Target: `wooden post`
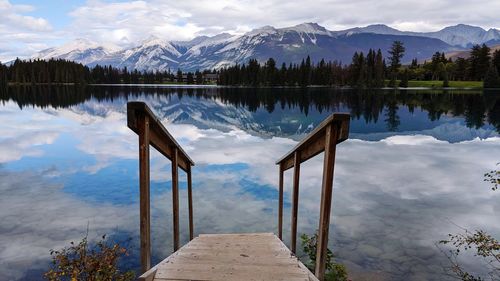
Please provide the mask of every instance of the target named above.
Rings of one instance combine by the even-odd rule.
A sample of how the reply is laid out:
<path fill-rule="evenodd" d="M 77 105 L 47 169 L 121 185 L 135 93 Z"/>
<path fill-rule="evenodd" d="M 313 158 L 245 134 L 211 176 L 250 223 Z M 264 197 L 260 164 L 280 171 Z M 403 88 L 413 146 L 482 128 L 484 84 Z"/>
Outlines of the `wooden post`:
<path fill-rule="evenodd" d="M 281 163 L 279 166 L 279 197 L 278 216 L 278 235 L 280 240 L 283 240 L 282 236 L 283 228 L 283 195 L 284 175 L 283 166 Z"/>
<path fill-rule="evenodd" d="M 171 162 L 172 168 L 172 195 L 173 217 L 173 248 L 174 252 L 178 250 L 180 241 L 179 240 L 179 202 L 178 179 L 178 150 L 176 146 L 173 149 L 172 164 Z"/>
<path fill-rule="evenodd" d="M 191 169 L 191 165 L 188 166 L 187 175 L 187 182 L 188 196 L 188 200 L 189 220 L 189 236 L 190 241 L 194 238 L 194 234 L 193 217 L 193 211 L 192 192 L 192 184 Z"/>
<path fill-rule="evenodd" d="M 143 115 L 138 119 L 139 143 L 139 162 L 140 194 L 140 233 L 141 265 L 141 271 L 144 273 L 151 268 L 151 254 L 150 231 L 150 170 L 149 147 L 150 140 L 149 137 L 149 116 Z"/>
<path fill-rule="evenodd" d="M 325 149 L 321 197 L 320 210 L 319 232 L 318 234 L 315 273 L 316 277 L 321 281 L 324 280 L 327 253 L 331 206 L 332 199 L 333 177 L 334 173 L 335 157 L 336 143 L 338 131 L 338 127 L 332 123 L 326 128 L 325 141 Z"/>
<path fill-rule="evenodd" d="M 291 250 L 295 255 L 296 251 L 297 229 L 298 208 L 299 190 L 300 165 L 300 151 L 296 151 L 294 155 L 294 173 L 293 190 L 292 209 L 291 232 Z"/>

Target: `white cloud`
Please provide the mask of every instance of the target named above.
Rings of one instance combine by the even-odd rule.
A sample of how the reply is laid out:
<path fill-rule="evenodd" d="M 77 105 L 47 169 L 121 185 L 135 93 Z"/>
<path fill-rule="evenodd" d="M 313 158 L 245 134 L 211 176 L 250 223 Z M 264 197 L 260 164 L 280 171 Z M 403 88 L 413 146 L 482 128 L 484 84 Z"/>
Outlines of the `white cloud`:
<path fill-rule="evenodd" d="M 485 1 L 479 10 L 476 3 L 444 0 L 425 3 L 415 0 L 410 0 L 395 2 L 384 2 L 368 0 L 358 1 L 337 0 L 333 1 L 313 1 L 297 0 L 284 2 L 276 1 L 253 1 L 231 0 L 205 1 L 153 1 L 113 2 L 91 1 L 73 11 L 71 15 L 74 19 L 72 30 L 79 30 L 98 39 L 121 40 L 124 36 L 131 40 L 137 40 L 151 34 L 173 40 L 187 39 L 202 34 L 213 34 L 223 32 L 240 33 L 266 25 L 281 27 L 289 26 L 305 22 L 317 22 L 331 29 L 340 29 L 379 23 L 389 24 L 397 28 L 414 31 L 428 31 L 459 23 L 475 24 L 487 28 L 500 26 L 500 22 L 494 12 L 500 9 L 500 4 L 493 1 Z M 468 13 L 472 7 L 476 13 Z"/>
<path fill-rule="evenodd" d="M 53 28 L 49 22 L 44 18 L 26 15 L 26 13 L 34 11 L 35 7 L 28 5 L 11 4 L 8 0 L 0 0 L 0 29 L 0 36 L 2 39 L 0 45 L 0 60 L 3 61 L 14 58 L 16 56 L 24 56 L 29 55 L 38 50 L 47 46 L 47 42 L 54 37 L 55 34 L 51 34 Z"/>
<path fill-rule="evenodd" d="M 12 4 L 7 0 L 1 0 L 0 5 L 0 34 L 6 44 L 0 44 L 0 60 L 12 59 L 16 56 L 25 56 L 58 42 L 82 37 L 104 43 L 129 44 L 153 35 L 172 40 L 186 40 L 198 35 L 211 35 L 225 32 L 241 34 L 255 28 L 267 25 L 282 27 L 290 26 L 306 22 L 316 22 L 330 29 L 335 30 L 378 23 L 388 24 L 396 28 L 413 31 L 434 31 L 449 25 L 463 23 L 481 26 L 485 28 L 500 27 L 500 21 L 496 12 L 500 10 L 500 1 L 453 1 L 449 0 L 431 1 L 409 0 L 394 2 L 367 0 L 356 1 L 338 0 L 331 1 L 323 0 L 318 1 L 296 0 L 283 2 L 274 0 L 270 1 L 225 0 L 207 1 L 190 0 L 180 1 L 163 1 L 159 0 L 126 2 L 93 0 L 77 7 L 69 13 L 70 24 L 54 31 L 48 19 L 24 14 L 34 10 L 33 6 Z"/>

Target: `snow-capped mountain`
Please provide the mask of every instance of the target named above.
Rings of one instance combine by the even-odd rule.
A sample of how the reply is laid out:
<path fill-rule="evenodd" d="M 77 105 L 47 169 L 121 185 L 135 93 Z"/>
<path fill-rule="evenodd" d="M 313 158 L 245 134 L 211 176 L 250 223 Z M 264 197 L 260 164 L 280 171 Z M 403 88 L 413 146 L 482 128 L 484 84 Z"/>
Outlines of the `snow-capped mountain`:
<path fill-rule="evenodd" d="M 492 28 L 487 31 L 480 27 L 462 24 L 447 27 L 435 32 L 417 32 L 401 31 L 382 24 L 377 24 L 375 25 L 371 25 L 364 27 L 358 27 L 341 31 L 335 32 L 337 34 L 371 33 L 390 35 L 398 35 L 419 36 L 439 39 L 444 42 L 453 46 L 468 47 L 474 44 L 478 44 L 487 43 L 493 41 L 500 41 L 500 31 Z"/>
<path fill-rule="evenodd" d="M 58 58 L 75 61 L 79 62 L 83 64 L 89 64 L 95 61 L 100 60 L 109 55 L 119 50 L 119 47 L 109 44 L 101 44 L 85 39 L 78 39 L 63 45 L 59 47 L 55 47 L 43 50 L 33 55 L 32 58 L 37 59 L 42 59 L 46 60 L 52 58 Z"/>
<path fill-rule="evenodd" d="M 367 52 L 369 48 L 382 50 L 386 54 L 393 40 L 400 40 L 405 44 L 406 52 L 403 61 L 407 62 L 414 58 L 421 59 L 430 58 L 435 51 L 446 52 L 463 50 L 472 44 L 500 42 L 500 32 L 495 29 L 485 30 L 481 28 L 462 24 L 445 28 L 439 31 L 426 33 L 401 31 L 382 24 L 360 27 L 339 31 L 331 31 L 315 23 L 304 23 L 292 27 L 278 28 L 267 26 L 261 27 L 241 35 L 233 35 L 224 33 L 213 36 L 200 36 L 188 41 L 169 41 L 163 38 L 151 37 L 130 47 L 120 49 L 115 46 L 102 45 L 88 40 L 80 39 L 61 46 L 41 51 L 32 57 L 41 59 L 58 58 L 73 60 L 91 66 L 98 64 L 152 71 L 169 69 L 173 71 L 179 68 L 185 71 L 218 68 L 238 63 L 242 64 L 253 58 L 263 62 L 272 56 L 279 63 L 299 63 L 309 55 L 315 62 L 323 58 L 327 60 L 338 60 L 346 63 L 350 61 L 354 52 L 359 51 Z"/>
<path fill-rule="evenodd" d="M 183 55 L 168 41 L 154 36 L 153 35 L 136 46 L 131 48 L 118 51 L 87 64 L 92 66 L 97 64 L 106 65 L 112 65 L 121 68 L 126 67 L 129 69 L 134 69 L 150 71 L 163 70 L 170 68 L 177 67 L 179 63 L 179 58 Z"/>

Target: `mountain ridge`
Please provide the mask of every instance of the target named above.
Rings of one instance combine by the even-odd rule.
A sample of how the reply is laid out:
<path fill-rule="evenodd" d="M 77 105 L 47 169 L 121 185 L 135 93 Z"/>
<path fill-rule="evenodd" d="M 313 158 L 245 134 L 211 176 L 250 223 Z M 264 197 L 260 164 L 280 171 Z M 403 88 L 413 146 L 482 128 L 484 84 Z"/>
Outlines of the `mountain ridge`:
<path fill-rule="evenodd" d="M 130 47 L 120 49 L 115 46 L 104 45 L 85 39 L 81 39 L 41 51 L 31 57 L 41 59 L 58 58 L 76 61 L 89 66 L 102 65 L 109 65 L 144 71 L 164 71 L 168 69 L 175 71 L 179 68 L 185 71 L 219 68 L 238 63 L 245 63 L 252 57 L 262 62 L 273 56 L 278 63 L 298 63 L 308 55 L 315 61 L 322 59 L 349 62 L 354 52 L 365 52 L 369 49 L 382 49 L 385 55 L 393 40 L 404 41 L 407 51 L 403 61 L 409 61 L 414 58 L 425 59 L 431 56 L 435 51 L 446 52 L 461 51 L 473 44 L 500 42 L 500 31 L 493 29 L 485 30 L 480 27 L 461 24 L 446 27 L 438 31 L 428 32 L 401 31 L 383 24 L 377 24 L 337 31 L 331 31 L 316 23 L 306 22 L 295 26 L 278 28 L 271 26 L 264 26 L 240 35 L 223 33 L 212 36 L 199 36 L 187 41 L 172 41 L 152 36 Z"/>

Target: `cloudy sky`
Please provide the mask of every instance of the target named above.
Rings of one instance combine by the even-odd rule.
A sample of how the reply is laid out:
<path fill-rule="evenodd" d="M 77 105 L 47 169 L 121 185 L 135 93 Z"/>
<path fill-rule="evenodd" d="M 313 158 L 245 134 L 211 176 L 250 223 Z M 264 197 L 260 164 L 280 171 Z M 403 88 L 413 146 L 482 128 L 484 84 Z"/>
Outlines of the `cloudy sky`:
<path fill-rule="evenodd" d="M 28 56 L 39 50 L 60 44 L 76 38 L 85 38 L 99 42 L 112 43 L 121 46 L 154 35 L 164 38 L 178 40 L 189 39 L 199 35 L 213 35 L 221 32 L 244 33 L 254 28 L 269 25 L 280 27 L 290 26 L 306 22 L 316 22 L 332 30 L 340 29 L 377 23 L 384 23 L 396 28 L 414 31 L 429 31 L 460 23 L 477 25 L 487 29 L 500 27 L 500 19 L 497 12 L 500 11 L 500 2 L 489 0 L 467 1 L 440 0 L 436 1 L 426 0 L 382 1 L 374 0 L 317 0 L 313 1 L 305 0 L 277 1 L 273 0 L 199 0 L 167 1 L 153 0 L 149 1 L 63 0 L 40 1 L 30 0 L 0 0 L 0 35 L 2 39 L 0 43 L 0 61 L 6 61 L 14 58 Z"/>

